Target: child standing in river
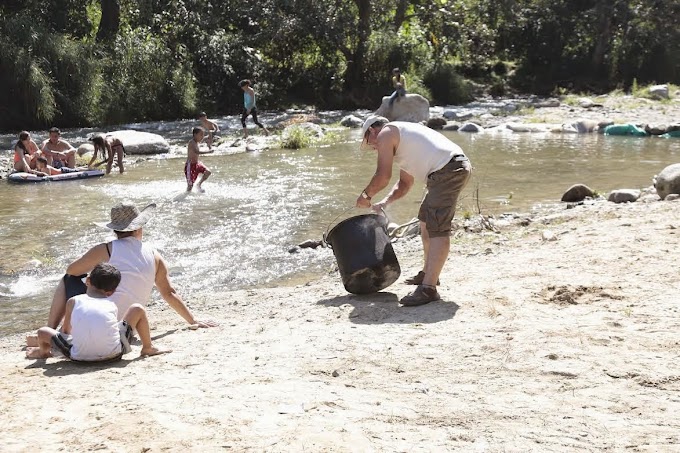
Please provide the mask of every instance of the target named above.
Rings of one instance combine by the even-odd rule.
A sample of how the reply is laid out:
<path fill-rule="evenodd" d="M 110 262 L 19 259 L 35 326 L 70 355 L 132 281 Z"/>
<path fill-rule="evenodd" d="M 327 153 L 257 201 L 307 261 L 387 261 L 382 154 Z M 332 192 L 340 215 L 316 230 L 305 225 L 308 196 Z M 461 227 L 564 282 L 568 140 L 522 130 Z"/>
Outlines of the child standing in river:
<path fill-rule="evenodd" d="M 199 174 L 203 175 L 197 185 L 198 192 L 203 193 L 206 191 L 201 187 L 202 183 L 212 174 L 199 159 L 199 155 L 204 154 L 212 153 L 214 150 L 200 151 L 199 146 L 205 135 L 205 130 L 201 127 L 194 127 L 192 133 L 193 137 L 188 143 L 188 154 L 184 169 L 185 176 L 187 181 L 187 192 L 191 191 L 196 180 Z"/>
<path fill-rule="evenodd" d="M 220 130 L 218 125 L 213 121 L 207 118 L 206 112 L 200 112 L 198 117 L 201 125 L 204 129 L 208 135 L 206 141 L 209 150 L 211 150 L 214 137 Z"/>
<path fill-rule="evenodd" d="M 246 120 L 249 115 L 252 115 L 254 123 L 259 127 L 264 130 L 265 134 L 269 136 L 269 131 L 258 120 L 257 114 L 256 99 L 255 93 L 251 86 L 251 81 L 247 79 L 240 81 L 239 86 L 244 91 L 244 108 L 241 119 L 245 139 L 248 137 L 248 133 L 246 125 Z"/>

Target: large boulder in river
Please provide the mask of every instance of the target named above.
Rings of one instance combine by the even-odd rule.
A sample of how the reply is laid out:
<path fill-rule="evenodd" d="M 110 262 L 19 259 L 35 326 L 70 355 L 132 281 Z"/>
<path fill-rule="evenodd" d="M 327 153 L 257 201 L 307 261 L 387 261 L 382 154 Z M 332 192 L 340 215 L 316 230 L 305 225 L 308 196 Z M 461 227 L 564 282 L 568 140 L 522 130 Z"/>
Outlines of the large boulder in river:
<path fill-rule="evenodd" d="M 620 203 L 635 202 L 639 198 L 641 193 L 640 190 L 632 189 L 619 189 L 611 192 L 608 197 L 608 201 L 616 203 Z"/>
<path fill-rule="evenodd" d="M 429 101 L 421 95 L 409 93 L 402 97 L 399 97 L 390 108 L 389 101 L 389 96 L 383 97 L 381 105 L 375 114 L 386 117 L 391 121 L 403 121 L 420 123 L 425 122 L 429 119 Z"/>
<path fill-rule="evenodd" d="M 94 145 L 91 143 L 84 143 L 80 145 L 79 145 L 77 149 L 77 153 L 80 157 L 86 154 L 94 152 Z"/>
<path fill-rule="evenodd" d="M 666 167 L 656 176 L 654 178 L 654 186 L 660 198 L 664 200 L 668 194 L 680 194 L 680 162 Z"/>
<path fill-rule="evenodd" d="M 125 150 L 127 154 L 157 154 L 168 153 L 170 150 L 170 145 L 163 137 L 157 134 L 132 130 L 121 130 L 112 132 L 108 134 L 117 138 L 123 143 Z"/>
<path fill-rule="evenodd" d="M 594 197 L 595 195 L 594 191 L 586 185 L 580 184 L 575 184 L 568 189 L 562 196 L 561 201 L 566 202 L 579 202 L 583 200 L 588 197 Z"/>

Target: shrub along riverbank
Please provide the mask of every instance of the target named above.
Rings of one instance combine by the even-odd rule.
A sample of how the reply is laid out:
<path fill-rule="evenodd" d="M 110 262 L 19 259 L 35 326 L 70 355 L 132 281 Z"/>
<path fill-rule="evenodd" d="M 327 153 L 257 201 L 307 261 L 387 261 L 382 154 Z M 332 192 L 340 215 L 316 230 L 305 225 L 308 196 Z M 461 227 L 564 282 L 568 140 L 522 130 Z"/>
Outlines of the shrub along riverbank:
<path fill-rule="evenodd" d="M 577 5 L 572 2 L 535 0 L 435 0 L 389 0 L 378 5 L 370 0 L 340 0 L 336 2 L 312 2 L 308 0 L 264 0 L 255 4 L 230 0 L 85 0 L 9 0 L 0 6 L 0 130 L 62 126 L 84 126 L 187 117 L 202 109 L 210 114 L 237 113 L 243 97 L 236 83 L 243 78 L 253 79 L 261 109 L 280 109 L 296 104 L 310 104 L 322 108 L 376 108 L 382 96 L 391 92 L 390 68 L 401 67 L 407 78 L 407 88 L 439 104 L 462 103 L 485 90 L 496 96 L 514 90 L 544 94 L 569 91 L 601 92 L 617 88 L 631 90 L 637 83 L 680 82 L 680 32 L 674 24 L 680 5 L 670 0 L 609 2 L 602 0 Z"/>

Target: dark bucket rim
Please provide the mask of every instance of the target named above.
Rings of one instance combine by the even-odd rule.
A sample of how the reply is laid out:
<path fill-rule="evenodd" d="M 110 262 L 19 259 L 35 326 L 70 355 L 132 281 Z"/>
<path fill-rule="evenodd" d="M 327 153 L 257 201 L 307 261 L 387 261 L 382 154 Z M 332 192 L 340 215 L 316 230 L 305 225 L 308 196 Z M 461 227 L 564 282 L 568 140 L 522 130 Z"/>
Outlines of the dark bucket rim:
<path fill-rule="evenodd" d="M 346 223 L 355 219 L 366 217 L 375 217 L 383 219 L 383 228 L 386 228 L 387 224 L 388 224 L 387 219 L 384 215 L 382 215 L 375 213 L 369 213 L 367 214 L 362 214 L 350 217 L 341 221 L 326 233 L 325 238 L 325 243 L 329 243 L 332 234 L 341 226 Z"/>

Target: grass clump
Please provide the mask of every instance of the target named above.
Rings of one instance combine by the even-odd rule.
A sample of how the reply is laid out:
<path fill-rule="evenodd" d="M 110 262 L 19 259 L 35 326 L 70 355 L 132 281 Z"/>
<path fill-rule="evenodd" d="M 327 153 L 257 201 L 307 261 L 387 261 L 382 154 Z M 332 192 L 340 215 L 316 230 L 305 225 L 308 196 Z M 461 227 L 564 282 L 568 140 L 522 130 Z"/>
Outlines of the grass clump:
<path fill-rule="evenodd" d="M 302 127 L 296 126 L 292 126 L 281 138 L 280 147 L 284 149 L 289 149 L 293 150 L 302 149 L 310 146 L 314 142 L 311 132 Z"/>

